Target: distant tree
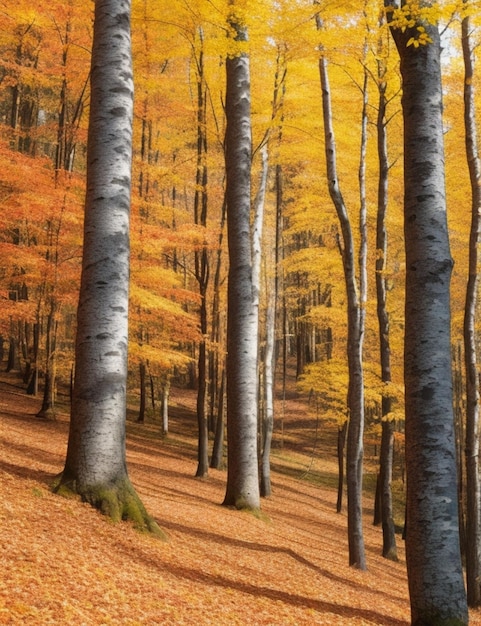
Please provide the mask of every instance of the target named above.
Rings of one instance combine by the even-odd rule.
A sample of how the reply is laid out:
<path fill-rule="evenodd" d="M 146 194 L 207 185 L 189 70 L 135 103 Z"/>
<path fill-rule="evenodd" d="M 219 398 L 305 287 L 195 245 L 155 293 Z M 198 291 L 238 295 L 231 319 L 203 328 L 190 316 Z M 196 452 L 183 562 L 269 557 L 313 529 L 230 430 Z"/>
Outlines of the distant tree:
<path fill-rule="evenodd" d="M 412 624 L 468 624 L 468 615 L 460 552 L 457 495 L 457 478 L 451 375 L 450 300 L 450 281 L 453 262 L 450 251 L 446 214 L 440 39 L 437 23 L 428 10 L 434 3 L 426 3 L 401 6 L 395 1 L 385 0 L 392 32 L 400 57 L 403 93 L 402 104 L 404 124 L 404 224 L 406 263 L 406 283 L 404 368 L 405 386 L 407 494 L 406 552 Z"/>
<path fill-rule="evenodd" d="M 377 69 L 378 107 L 376 124 L 377 136 L 377 151 L 379 166 L 376 231 L 376 251 L 375 274 L 377 315 L 379 327 L 379 335 L 381 380 L 388 385 L 392 382 L 391 369 L 390 323 L 387 305 L 387 282 L 386 277 L 388 240 L 386 220 L 388 203 L 388 173 L 389 169 L 388 154 L 386 109 L 387 105 L 387 74 L 385 37 L 380 34 L 376 59 Z M 397 561 L 397 552 L 393 514 L 392 491 L 391 487 L 394 440 L 394 423 L 390 416 L 392 409 L 392 400 L 390 391 L 383 388 L 381 403 L 381 440 L 379 482 L 383 542 L 382 555 L 387 558 Z M 386 21 L 383 14 L 379 24 L 381 30 Z"/>
<path fill-rule="evenodd" d="M 195 251 L 195 276 L 198 283 L 200 299 L 199 312 L 199 321 L 201 337 L 198 347 L 197 373 L 198 377 L 197 402 L 198 442 L 198 463 L 196 473 L 197 478 L 207 476 L 209 467 L 208 452 L 208 423 L 206 411 L 207 379 L 207 341 L 208 321 L 207 292 L 209 281 L 209 258 L 206 244 L 201 249 Z M 197 86 L 197 157 L 196 186 L 194 194 L 194 217 L 195 223 L 205 228 L 207 226 L 208 198 L 207 188 L 208 178 L 207 156 L 208 151 L 206 115 L 207 99 L 207 88 L 205 76 L 204 55 L 204 36 L 201 26 L 197 30 L 198 49 L 192 44 Z"/>
<path fill-rule="evenodd" d="M 227 125 L 225 143 L 227 217 L 229 260 L 226 376 L 227 380 L 227 435 L 228 451 L 227 485 L 224 503 L 240 509 L 260 510 L 260 499 L 257 442 L 258 408 L 257 359 L 258 337 L 258 306 L 254 304 L 250 218 L 251 200 L 251 131 L 249 55 L 243 50 L 248 37 L 246 28 L 235 13 L 235 6 L 231 2 L 229 24 L 233 39 L 233 50 L 226 60 L 226 101 L 225 105 Z"/>
<path fill-rule="evenodd" d="M 84 242 L 81 284 L 77 319 L 76 366 L 68 446 L 65 467 L 55 491 L 60 493 L 74 492 L 116 521 L 123 519 L 132 520 L 137 527 L 160 533 L 158 526 L 145 510 L 129 479 L 126 466 L 125 441 L 128 327 L 129 255 L 129 230 L 132 140 L 133 85 L 130 38 L 130 0 L 97 0 L 95 4 L 94 34 L 91 69 L 91 93 L 87 165 L 87 188 L 85 206 Z"/>

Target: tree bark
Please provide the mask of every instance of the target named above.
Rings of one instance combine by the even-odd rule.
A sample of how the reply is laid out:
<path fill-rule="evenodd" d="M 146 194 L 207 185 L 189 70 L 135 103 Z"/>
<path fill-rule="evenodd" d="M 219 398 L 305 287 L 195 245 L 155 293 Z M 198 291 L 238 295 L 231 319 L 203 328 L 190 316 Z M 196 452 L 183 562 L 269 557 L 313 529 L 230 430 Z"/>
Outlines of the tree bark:
<path fill-rule="evenodd" d="M 224 426 L 225 384 L 226 375 L 225 371 L 225 367 L 222 367 L 221 379 L 218 397 L 218 411 L 213 448 L 210 467 L 218 470 L 222 469 L 223 463 L 224 439 Z"/>
<path fill-rule="evenodd" d="M 387 293 L 385 273 L 387 262 L 387 237 L 386 218 L 388 202 L 388 166 L 386 103 L 386 64 L 382 55 L 383 42 L 380 35 L 379 45 L 380 49 L 377 62 L 378 78 L 377 152 L 379 167 L 376 231 L 376 257 L 375 274 L 377 313 L 379 332 L 381 379 L 384 389 L 391 381 L 390 321 L 387 306 Z M 392 560 L 397 560 L 397 551 L 391 489 L 394 436 L 394 425 L 389 416 L 393 407 L 389 391 L 383 391 L 381 403 L 381 444 L 379 478 L 380 507 L 383 538 L 382 556 Z M 385 22 L 383 17 L 380 26 Z"/>
<path fill-rule="evenodd" d="M 137 423 L 145 423 L 146 403 L 146 398 L 147 394 L 146 387 L 146 366 L 145 361 L 141 360 L 139 364 L 139 377 L 140 395 L 139 412 L 137 420 Z"/>
<path fill-rule="evenodd" d="M 227 351 L 227 431 L 228 453 L 227 485 L 224 504 L 255 511 L 260 509 L 257 442 L 258 408 L 257 360 L 258 334 L 258 309 L 253 291 L 250 218 L 251 154 L 250 82 L 249 58 L 245 53 L 237 52 L 226 59 L 226 116 L 227 124 L 225 142 L 227 216 L 229 261 L 228 290 Z M 230 19 L 230 26 L 236 34 L 236 43 L 247 41 L 247 30 L 238 23 L 232 6 L 233 12 Z"/>
<path fill-rule="evenodd" d="M 261 444 L 260 461 L 260 490 L 261 496 L 266 497 L 271 494 L 270 469 L 270 455 L 272 435 L 273 415 L 272 396 L 268 397 L 267 393 L 268 385 L 267 377 L 269 373 L 269 387 L 271 391 L 273 347 L 272 340 L 267 340 L 270 332 L 269 323 L 273 328 L 274 320 L 272 315 L 268 318 L 270 305 L 272 311 L 272 304 L 270 300 L 266 306 L 265 332 L 266 338 L 264 372 L 258 367 L 259 400 L 263 399 L 264 403 L 260 411 L 260 440 Z M 262 164 L 259 187 L 254 204 L 253 245 L 253 285 L 255 297 L 255 306 L 259 309 L 261 286 L 262 236 L 264 225 L 264 214 L 269 164 L 268 149 L 268 143 L 264 143 L 261 149 Z M 272 298 L 272 294 L 268 294 L 268 300 Z M 266 385 L 261 385 L 263 380 Z M 268 136 L 264 140 L 268 142 Z"/>
<path fill-rule="evenodd" d="M 206 409 L 207 381 L 207 348 L 206 343 L 208 326 L 207 311 L 207 291 L 209 280 L 209 262 L 206 243 L 200 251 L 195 251 L 195 275 L 199 286 L 200 302 L 200 308 L 199 315 L 201 338 L 199 345 L 198 362 L 197 416 L 198 424 L 198 463 L 195 477 L 204 477 L 208 475 L 209 462 L 208 457 L 208 423 Z M 207 88 L 205 83 L 204 68 L 203 33 L 201 28 L 198 29 L 199 50 L 195 58 L 197 73 L 197 156 L 196 187 L 194 199 L 194 217 L 195 223 L 206 228 L 207 222 L 208 197 L 207 192 L 208 173 L 207 164 L 206 93 Z"/>
<path fill-rule="evenodd" d="M 476 314 L 479 283 L 479 257 L 481 216 L 481 163 L 478 150 L 474 80 L 474 54 L 471 39 L 471 19 L 469 13 L 469 1 L 465 0 L 467 12 L 462 21 L 462 46 L 465 72 L 464 89 L 464 113 L 466 152 L 471 186 L 471 205 L 472 213 L 469 246 L 469 273 L 466 294 L 464 326 L 464 339 L 466 382 L 466 425 L 465 448 L 466 470 L 466 569 L 468 604 L 473 607 L 481 606 L 481 518 L 480 451 L 480 438 L 479 415 L 480 391 L 476 342 Z"/>
<path fill-rule="evenodd" d="M 400 55 L 403 92 L 402 104 L 404 124 L 404 226 L 406 261 L 405 345 L 404 356 L 406 431 L 407 507 L 406 553 L 412 624 L 468 624 L 468 616 L 460 553 L 456 478 L 457 474 L 453 418 L 450 323 L 450 280 L 453 262 L 450 253 L 446 214 L 440 49 L 440 38 L 437 26 L 417 22 L 413 28 L 391 28 Z M 418 26 L 423 27 L 431 41 L 423 45 L 407 45 L 410 40 L 419 36 Z"/>
<path fill-rule="evenodd" d="M 89 125 L 83 256 L 79 303 L 77 316 L 76 365 L 68 446 L 65 467 L 56 487 L 58 493 L 74 492 L 116 521 L 128 518 L 139 528 L 160 533 L 158 526 L 148 514 L 130 482 L 126 468 L 125 439 L 128 331 L 129 237 L 132 142 L 133 87 L 130 39 L 130 0 L 97 0 L 95 4 L 94 35 L 91 68 L 91 101 Z"/>
<path fill-rule="evenodd" d="M 349 565 L 364 570 L 366 565 L 362 523 L 363 434 L 364 426 L 364 382 L 362 357 L 364 330 L 364 268 L 360 266 L 360 287 L 356 278 L 354 244 L 349 216 L 339 186 L 337 173 L 335 136 L 332 121 L 331 99 L 326 57 L 321 55 L 319 63 L 322 96 L 327 173 L 329 192 L 337 213 L 342 233 L 342 244 L 341 248 L 348 307 L 347 315 L 348 333 L 347 344 L 348 372 L 349 376 L 347 400 L 348 416 L 348 424 L 346 450 L 346 476 L 347 484 Z"/>

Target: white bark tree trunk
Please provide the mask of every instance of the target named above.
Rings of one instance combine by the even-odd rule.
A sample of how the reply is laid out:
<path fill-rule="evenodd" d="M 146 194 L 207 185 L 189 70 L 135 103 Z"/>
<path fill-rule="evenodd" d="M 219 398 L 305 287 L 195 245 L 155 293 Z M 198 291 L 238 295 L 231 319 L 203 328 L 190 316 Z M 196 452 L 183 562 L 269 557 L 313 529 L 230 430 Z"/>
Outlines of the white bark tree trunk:
<path fill-rule="evenodd" d="M 327 175 L 329 191 L 338 216 L 342 235 L 342 257 L 348 306 L 347 317 L 348 328 L 347 351 L 349 380 L 347 397 L 348 419 L 346 473 L 347 482 L 349 565 L 361 569 L 366 569 L 366 564 L 362 522 L 363 437 L 364 425 L 364 380 L 362 359 L 364 331 L 364 311 L 363 307 L 365 280 L 364 276 L 365 268 L 360 267 L 360 288 L 356 277 L 354 244 L 349 217 L 339 185 L 337 173 L 336 145 L 332 117 L 331 100 L 326 58 L 321 56 L 319 64 L 322 95 Z M 365 253 L 360 252 L 360 262 L 365 264 Z"/>
<path fill-rule="evenodd" d="M 450 280 L 453 262 L 450 253 L 446 214 L 440 47 L 438 27 L 419 23 L 412 28 L 391 30 L 400 55 L 403 91 L 404 143 L 404 223 L 406 263 L 405 344 L 404 354 L 407 490 L 406 551 L 412 624 L 467 624 L 468 617 L 459 542 L 456 458 L 453 415 L 450 326 Z M 418 37 L 417 25 L 424 27 L 432 42 L 417 47 L 407 44 L 411 37 Z"/>
<path fill-rule="evenodd" d="M 71 490 L 116 520 L 131 518 L 137 526 L 158 531 L 157 525 L 147 514 L 129 480 L 126 467 L 125 438 L 128 330 L 129 262 L 129 229 L 132 139 L 133 88 L 130 36 L 130 0 L 96 0 L 91 68 L 91 96 L 88 143 L 83 259 L 77 322 L 76 366 L 67 457 L 58 491 Z"/>
<path fill-rule="evenodd" d="M 245 53 L 226 58 L 226 115 L 227 123 L 225 145 L 227 216 L 229 260 L 228 289 L 227 354 L 227 420 L 228 464 L 226 493 L 224 503 L 240 509 L 259 510 L 260 506 L 257 445 L 258 401 L 257 360 L 258 338 L 258 306 L 253 286 L 250 217 L 251 158 L 250 80 L 249 59 Z M 232 18 L 230 25 L 236 33 L 236 41 L 247 41 L 247 31 Z"/>

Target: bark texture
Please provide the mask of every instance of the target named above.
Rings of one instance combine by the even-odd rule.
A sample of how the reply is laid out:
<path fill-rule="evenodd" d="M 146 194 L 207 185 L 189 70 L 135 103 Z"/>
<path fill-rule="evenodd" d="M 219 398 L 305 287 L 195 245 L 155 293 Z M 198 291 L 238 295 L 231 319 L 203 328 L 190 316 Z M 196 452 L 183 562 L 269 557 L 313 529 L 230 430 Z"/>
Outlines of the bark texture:
<path fill-rule="evenodd" d="M 260 510 L 260 500 L 257 443 L 258 403 L 257 362 L 258 332 L 258 306 L 253 287 L 250 217 L 251 157 L 250 82 L 249 59 L 246 54 L 241 53 L 226 58 L 226 117 L 227 123 L 225 145 L 227 217 L 229 260 L 228 289 L 227 354 L 226 366 L 227 374 L 227 426 L 228 460 L 227 485 L 224 503 L 240 509 Z M 231 24 L 238 42 L 247 40 L 247 31 L 233 20 Z"/>
<path fill-rule="evenodd" d="M 400 56 L 403 90 L 405 194 L 404 199 L 404 218 L 406 265 L 405 344 L 404 360 L 405 378 L 407 505 L 406 554 L 411 608 L 412 624 L 467 624 L 468 616 L 460 554 L 457 494 L 457 471 L 454 434 L 451 374 L 450 311 L 450 280 L 453 262 L 450 253 L 446 214 L 440 49 L 438 27 L 422 24 L 433 42 L 417 47 L 406 43 L 419 32 L 415 28 L 404 31 L 392 29 Z"/>
<path fill-rule="evenodd" d="M 471 19 L 468 13 L 462 22 L 462 44 L 465 73 L 464 98 L 464 111 L 466 151 L 471 187 L 471 210 L 472 214 L 469 247 L 469 271 L 466 295 L 464 326 L 464 338 L 466 381 L 466 443 L 465 447 L 466 469 L 466 569 L 468 605 L 475 607 L 481 606 L 481 498 L 479 405 L 480 401 L 480 391 L 476 342 L 476 317 L 479 283 L 479 258 L 481 215 L 481 162 L 478 149 L 474 84 L 474 55 L 471 39 Z"/>
<path fill-rule="evenodd" d="M 157 525 L 147 514 L 128 478 L 125 453 L 126 388 L 127 378 L 129 259 L 129 228 L 132 138 L 133 89 L 130 38 L 130 0 L 97 0 L 95 7 L 94 36 L 91 71 L 91 105 L 89 122 L 87 187 L 85 209 L 83 263 L 77 320 L 76 367 L 66 465 L 56 491 L 72 491 L 114 519 L 131 519 L 139 528 L 158 531 Z"/>
<path fill-rule="evenodd" d="M 349 564 L 362 570 L 366 569 L 366 562 L 362 522 L 363 437 L 364 427 L 364 380 L 362 359 L 364 331 L 364 314 L 363 295 L 365 282 L 363 276 L 365 269 L 362 265 L 365 253 L 360 253 L 360 287 L 356 275 L 354 243 L 349 215 L 339 185 L 336 158 L 336 144 L 333 126 L 330 90 L 326 59 L 322 56 L 319 61 L 320 77 L 322 93 L 325 145 L 328 184 L 330 195 L 337 213 L 342 233 L 342 244 L 341 249 L 348 306 L 347 317 L 348 332 L 347 345 L 348 369 L 349 376 L 347 400 L 348 418 L 346 452 L 346 469 L 347 489 Z"/>
<path fill-rule="evenodd" d="M 378 81 L 377 150 L 379 168 L 376 231 L 376 272 L 375 277 L 377 313 L 379 332 L 381 375 L 382 382 L 389 384 L 391 379 L 390 321 L 387 306 L 387 288 L 385 274 L 387 266 L 387 256 L 388 244 L 386 222 L 388 202 L 388 174 L 389 168 L 388 159 L 386 110 L 387 102 L 386 91 L 387 87 L 384 43 L 381 37 L 378 43 L 377 77 Z M 382 555 L 387 558 L 397 561 L 397 552 L 391 488 L 394 438 L 394 425 L 389 416 L 392 408 L 391 398 L 388 391 L 383 393 L 381 404 L 382 434 L 381 443 L 379 479 L 383 542 Z M 383 18 L 380 25 L 382 28 Z"/>

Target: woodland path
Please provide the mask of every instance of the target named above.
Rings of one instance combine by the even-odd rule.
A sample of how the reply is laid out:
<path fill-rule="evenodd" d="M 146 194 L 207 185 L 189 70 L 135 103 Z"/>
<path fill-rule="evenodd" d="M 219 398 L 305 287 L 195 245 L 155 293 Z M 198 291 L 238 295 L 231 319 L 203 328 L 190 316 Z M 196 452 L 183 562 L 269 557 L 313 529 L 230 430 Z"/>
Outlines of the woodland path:
<path fill-rule="evenodd" d="M 405 626 L 409 624 L 409 606 L 402 540 L 399 540 L 400 563 L 392 563 L 380 557 L 381 531 L 371 525 L 371 503 L 367 502 L 365 532 L 368 572 L 359 572 L 348 567 L 345 514 L 335 514 L 336 489 L 314 484 L 306 470 L 312 464 L 302 445 L 274 449 L 273 496 L 263 502 L 264 520 L 220 506 L 224 495 L 225 472 L 212 470 L 207 480 L 195 479 L 195 418 L 191 411 L 193 396 L 176 389 L 172 399 L 171 432 L 166 440 L 160 437 L 158 424 L 128 424 L 128 464 L 131 478 L 148 509 L 170 537 L 167 543 L 136 532 L 128 524 L 113 525 L 88 505 L 51 494 L 48 482 L 63 468 L 68 428 L 67 415 L 60 415 L 54 423 L 35 418 L 41 400 L 27 396 L 3 376 L 0 385 L 0 624 L 78 626 L 211 625 L 265 626 L 360 625 Z M 324 449 L 315 461 L 318 470 L 334 482 L 335 456 Z M 481 625 L 481 612 L 471 614 L 471 625 Z M 302 409 L 293 407 L 292 416 L 302 420 Z"/>

